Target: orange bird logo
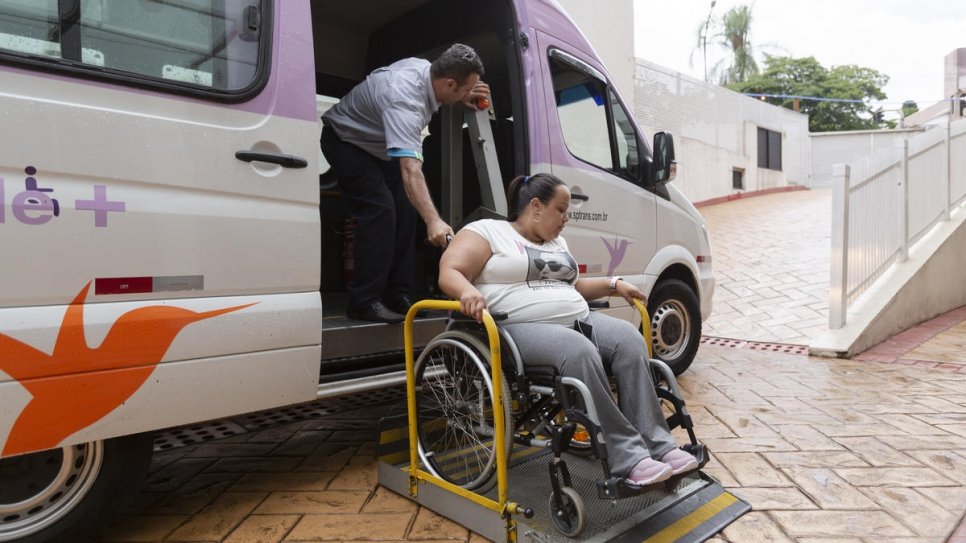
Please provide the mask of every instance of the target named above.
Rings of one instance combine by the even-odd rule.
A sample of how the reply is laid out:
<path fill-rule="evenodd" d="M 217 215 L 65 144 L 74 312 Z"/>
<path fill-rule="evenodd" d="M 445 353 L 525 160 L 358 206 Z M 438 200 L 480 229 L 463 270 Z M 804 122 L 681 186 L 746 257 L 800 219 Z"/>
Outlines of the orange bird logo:
<path fill-rule="evenodd" d="M 8 336 L 0 334 L 0 368 L 27 389 L 32 398 L 14 423 L 2 453 L 6 456 L 56 447 L 67 437 L 99 420 L 125 402 L 144 384 L 181 330 L 190 324 L 245 308 L 255 304 L 241 305 L 202 313 L 171 306 L 147 306 L 129 311 L 117 319 L 98 348 L 90 349 L 85 339 L 83 307 L 90 286 L 88 282 L 67 308 L 53 351 L 50 355 Z"/>

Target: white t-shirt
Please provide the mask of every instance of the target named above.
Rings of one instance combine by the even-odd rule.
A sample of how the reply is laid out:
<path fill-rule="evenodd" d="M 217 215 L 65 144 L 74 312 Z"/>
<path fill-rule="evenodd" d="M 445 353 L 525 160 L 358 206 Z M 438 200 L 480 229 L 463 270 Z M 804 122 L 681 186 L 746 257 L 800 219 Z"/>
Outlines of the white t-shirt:
<path fill-rule="evenodd" d="M 570 253 L 566 241 L 561 237 L 539 244 L 532 243 L 518 233 L 509 221 L 485 219 L 468 224 L 465 228 L 481 236 L 488 242 L 493 253 L 474 283 L 483 295 L 491 312 L 507 312 L 507 323 L 549 323 L 570 326 L 575 320 L 587 318 L 589 311 L 587 303 L 574 287 L 579 275 L 576 261 Z"/>

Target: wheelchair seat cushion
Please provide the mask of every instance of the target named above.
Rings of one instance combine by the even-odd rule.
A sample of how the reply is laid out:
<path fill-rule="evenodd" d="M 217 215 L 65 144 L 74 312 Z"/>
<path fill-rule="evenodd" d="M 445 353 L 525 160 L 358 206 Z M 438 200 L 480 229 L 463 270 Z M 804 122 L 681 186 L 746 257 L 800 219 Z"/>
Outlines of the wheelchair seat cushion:
<path fill-rule="evenodd" d="M 543 366 L 535 365 L 531 366 L 527 365 L 525 369 L 525 373 L 535 385 L 553 387 L 555 378 L 560 374 L 555 366 Z"/>

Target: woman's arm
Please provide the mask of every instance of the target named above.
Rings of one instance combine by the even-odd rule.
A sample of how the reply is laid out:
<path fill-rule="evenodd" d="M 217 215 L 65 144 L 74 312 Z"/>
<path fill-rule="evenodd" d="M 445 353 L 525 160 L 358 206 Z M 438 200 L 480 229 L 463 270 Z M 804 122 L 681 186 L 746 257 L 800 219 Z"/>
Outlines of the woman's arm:
<path fill-rule="evenodd" d="M 647 299 L 643 292 L 636 286 L 621 279 L 616 282 L 615 290 L 611 291 L 610 287 L 611 281 L 611 277 L 598 277 L 588 278 L 580 277 L 575 284 L 576 290 L 587 300 L 592 300 L 614 295 L 618 295 L 622 297 L 631 305 L 634 298 L 641 299 L 646 305 Z"/>
<path fill-rule="evenodd" d="M 489 243 L 477 233 L 465 229 L 458 232 L 443 254 L 440 263 L 439 287 L 449 296 L 460 301 L 460 311 L 465 314 L 471 316 L 478 321 L 482 320 L 482 312 L 486 307 L 485 299 L 478 289 L 473 285 L 473 281 L 478 277 L 492 253 Z"/>

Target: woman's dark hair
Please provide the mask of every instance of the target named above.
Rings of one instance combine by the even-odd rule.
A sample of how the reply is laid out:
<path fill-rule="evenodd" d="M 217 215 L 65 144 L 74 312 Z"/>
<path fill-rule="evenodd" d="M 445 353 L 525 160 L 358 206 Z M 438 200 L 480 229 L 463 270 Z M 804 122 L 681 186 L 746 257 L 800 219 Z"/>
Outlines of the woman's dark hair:
<path fill-rule="evenodd" d="M 543 205 L 548 205 L 553 198 L 557 187 L 565 184 L 560 178 L 548 173 L 539 173 L 529 176 L 518 176 L 510 182 L 507 195 L 508 209 L 508 221 L 512 222 L 516 220 L 520 214 L 533 198 L 537 198 Z"/>

